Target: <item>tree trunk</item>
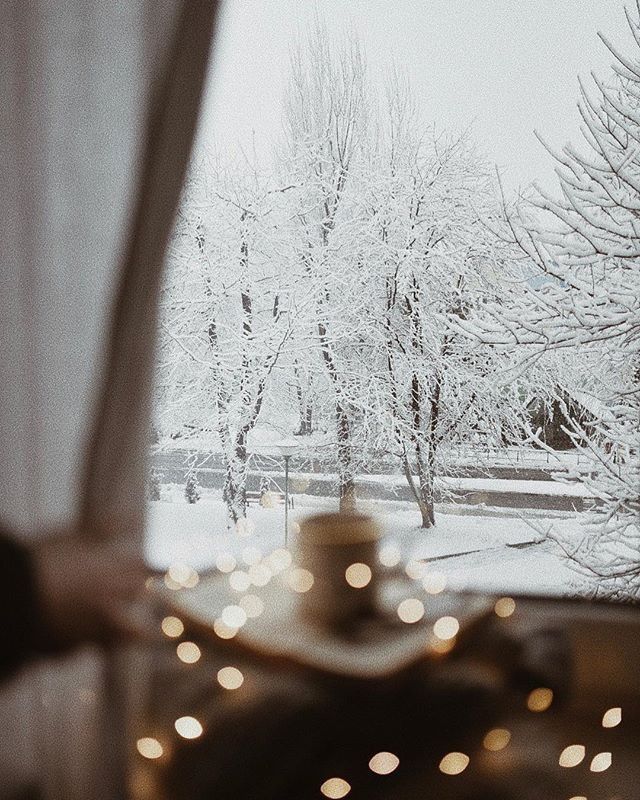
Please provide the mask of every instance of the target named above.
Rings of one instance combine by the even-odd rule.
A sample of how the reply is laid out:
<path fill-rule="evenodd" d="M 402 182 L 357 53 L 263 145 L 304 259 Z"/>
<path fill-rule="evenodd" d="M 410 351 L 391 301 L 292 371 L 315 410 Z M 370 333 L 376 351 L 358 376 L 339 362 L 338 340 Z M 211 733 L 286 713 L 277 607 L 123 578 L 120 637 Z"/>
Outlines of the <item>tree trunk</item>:
<path fill-rule="evenodd" d="M 350 443 L 350 430 L 348 416 L 340 401 L 336 400 L 336 417 L 338 441 L 338 467 L 339 489 L 339 512 L 344 513 L 354 513 L 356 509 L 356 488 L 352 462 Z"/>
<path fill-rule="evenodd" d="M 234 453 L 227 461 L 225 482 L 223 490 L 223 499 L 226 504 L 229 515 L 234 524 L 246 517 L 246 503 L 247 451 L 245 437 L 241 435 L 236 442 Z"/>

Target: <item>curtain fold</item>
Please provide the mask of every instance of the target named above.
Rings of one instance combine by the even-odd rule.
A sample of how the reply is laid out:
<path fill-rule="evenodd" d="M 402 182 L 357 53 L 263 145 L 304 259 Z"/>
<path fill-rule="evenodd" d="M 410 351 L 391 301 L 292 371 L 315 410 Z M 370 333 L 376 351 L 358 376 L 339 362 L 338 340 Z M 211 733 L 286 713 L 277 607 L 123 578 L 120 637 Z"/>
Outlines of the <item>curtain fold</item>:
<path fill-rule="evenodd" d="M 0 310 L 0 387 L 0 524 L 26 540 L 80 522 L 87 536 L 106 538 L 124 532 L 137 547 L 141 545 L 157 298 L 162 264 L 195 129 L 217 6 L 216 0 L 131 0 L 109 4 L 98 0 L 5 0 L 0 6 Z M 123 797 L 124 731 L 128 718 L 119 702 L 130 687 L 126 656 L 106 660 L 99 652 L 89 649 L 64 661 L 32 667 L 0 692 L 0 796 L 31 784 L 53 800 Z"/>

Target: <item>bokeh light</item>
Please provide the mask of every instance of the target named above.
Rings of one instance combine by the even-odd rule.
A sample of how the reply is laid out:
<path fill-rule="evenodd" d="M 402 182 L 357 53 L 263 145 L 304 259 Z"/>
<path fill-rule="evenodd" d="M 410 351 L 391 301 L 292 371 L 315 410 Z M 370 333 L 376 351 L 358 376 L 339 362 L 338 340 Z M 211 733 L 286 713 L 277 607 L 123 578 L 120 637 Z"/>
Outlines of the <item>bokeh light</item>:
<path fill-rule="evenodd" d="M 413 598 L 409 598 L 402 601 L 399 605 L 397 611 L 398 615 L 402 622 L 409 624 L 417 623 L 424 615 L 425 610 L 423 604 L 420 600 Z"/>
<path fill-rule="evenodd" d="M 365 587 L 370 583 L 372 576 L 372 572 L 369 566 L 363 563 L 353 563 L 345 570 L 345 578 L 347 583 L 353 588 L 359 589 Z"/>
<path fill-rule="evenodd" d="M 455 617 L 449 616 L 444 616 L 435 621 L 433 628 L 433 632 L 437 638 L 447 641 L 454 638 L 459 631 L 460 626 L 458 621 Z"/>
<path fill-rule="evenodd" d="M 203 731 L 203 728 L 200 722 L 195 718 L 191 716 L 184 716 L 177 719 L 174 724 L 175 729 L 180 736 L 186 739 L 195 739 L 202 735 Z"/>
<path fill-rule="evenodd" d="M 559 766 L 566 768 L 571 768 L 579 765 L 585 759 L 585 746 L 580 744 L 574 744 L 566 747 L 561 753 L 559 757 Z"/>
<path fill-rule="evenodd" d="M 607 710 L 604 714 L 602 720 L 602 726 L 605 728 L 610 728 L 618 726 L 622 721 L 622 707 L 614 707 Z"/>
<path fill-rule="evenodd" d="M 174 616 L 167 616 L 162 620 L 161 627 L 162 630 L 165 635 L 171 638 L 176 638 L 181 636 L 184 631 L 184 625 L 180 619 Z"/>
<path fill-rule="evenodd" d="M 374 755 L 369 762 L 369 768 L 375 773 L 381 775 L 386 775 L 391 773 L 396 770 L 399 765 L 399 759 L 394 753 L 383 751 Z"/>
<path fill-rule="evenodd" d="M 201 658 L 201 652 L 199 646 L 193 642 L 188 641 L 182 642 L 177 646 L 176 650 L 178 658 L 184 663 L 189 664 L 195 663 Z"/>
<path fill-rule="evenodd" d="M 350 791 L 351 787 L 349 783 L 343 779 L 338 777 L 334 777 L 327 780 L 321 785 L 320 790 L 323 795 L 331 800 L 339 800 L 347 795 Z"/>
<path fill-rule="evenodd" d="M 287 574 L 287 585 L 294 591 L 298 593 L 304 593 L 309 591 L 312 587 L 314 583 L 314 577 L 311 572 L 303 568 L 294 568 Z"/>
<path fill-rule="evenodd" d="M 483 740 L 483 745 L 485 749 L 494 752 L 500 751 L 506 748 L 509 744 L 511 737 L 511 733 L 506 729 L 500 728 L 496 728 L 487 732 Z"/>
<path fill-rule="evenodd" d="M 137 740 L 136 746 L 139 754 L 148 759 L 155 759 L 160 758 L 163 754 L 163 748 L 160 742 L 156 739 L 152 737 L 144 737 Z"/>
<path fill-rule="evenodd" d="M 590 766 L 590 772 L 602 772 L 607 770 L 612 765 L 612 756 L 611 752 L 602 752 L 593 757 Z"/>
<path fill-rule="evenodd" d="M 501 618 L 508 618 L 515 612 L 516 606 L 515 600 L 510 597 L 502 597 L 495 602 L 494 610 L 496 615 Z"/>
<path fill-rule="evenodd" d="M 440 762 L 439 767 L 441 772 L 447 775 L 457 775 L 463 772 L 467 767 L 470 761 L 469 757 L 465 754 L 461 752 L 451 752 L 444 756 Z"/>
<path fill-rule="evenodd" d="M 533 712 L 544 712 L 550 707 L 553 701 L 553 691 L 549 688 L 545 687 L 541 687 L 533 690 L 527 697 L 527 708 Z"/>
<path fill-rule="evenodd" d="M 233 690 L 238 689 L 244 683 L 244 677 L 242 672 L 234 666 L 228 666 L 220 669 L 217 674 L 217 679 L 219 683 L 224 689 Z"/>

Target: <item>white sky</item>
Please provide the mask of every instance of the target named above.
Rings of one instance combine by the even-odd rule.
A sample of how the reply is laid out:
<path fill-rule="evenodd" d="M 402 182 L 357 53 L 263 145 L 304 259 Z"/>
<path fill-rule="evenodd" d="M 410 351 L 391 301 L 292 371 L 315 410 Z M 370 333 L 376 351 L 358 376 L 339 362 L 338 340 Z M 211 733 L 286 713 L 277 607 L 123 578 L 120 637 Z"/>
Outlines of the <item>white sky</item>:
<path fill-rule="evenodd" d="M 219 150 L 232 152 L 237 143 L 249 150 L 255 137 L 258 152 L 266 152 L 279 131 L 281 102 L 287 79 L 290 47 L 312 21 L 317 7 L 333 36 L 348 30 L 357 31 L 374 77 L 393 60 L 409 72 L 425 122 L 457 131 L 472 123 L 476 141 L 489 158 L 504 169 L 506 182 L 511 188 L 537 179 L 550 186 L 553 180 L 551 159 L 533 135 L 535 128 L 556 146 L 578 138 L 579 119 L 576 107 L 578 74 L 588 79 L 590 70 L 605 76 L 613 58 L 597 36 L 598 30 L 629 52 L 631 39 L 623 12 L 625 0 L 320 0 L 225 0 L 201 122 L 200 143 L 217 143 Z"/>

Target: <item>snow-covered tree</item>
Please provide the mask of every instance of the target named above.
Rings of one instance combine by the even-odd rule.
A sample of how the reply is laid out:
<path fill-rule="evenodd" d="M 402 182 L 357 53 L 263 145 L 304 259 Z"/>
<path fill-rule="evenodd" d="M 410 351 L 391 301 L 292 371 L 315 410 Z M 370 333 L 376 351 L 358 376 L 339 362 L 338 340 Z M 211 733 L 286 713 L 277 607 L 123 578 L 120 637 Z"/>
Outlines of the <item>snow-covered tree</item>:
<path fill-rule="evenodd" d="M 211 160 L 194 171 L 190 191 L 184 199 L 172 250 L 163 321 L 165 344 L 160 363 L 173 381 L 173 396 L 167 402 L 188 410 L 198 419 L 197 427 L 216 431 L 221 448 L 226 472 L 223 495 L 234 524 L 246 514 L 246 483 L 248 463 L 248 437 L 258 421 L 264 402 L 268 379 L 275 368 L 291 332 L 292 316 L 286 312 L 287 294 L 274 250 L 278 198 L 284 190 L 266 185 L 258 174 L 249 170 L 226 170 Z"/>
<path fill-rule="evenodd" d="M 566 412 L 566 429 L 579 449 L 591 459 L 592 473 L 582 478 L 602 504 L 581 542 L 564 544 L 568 552 L 580 564 L 600 576 L 600 591 L 609 595 L 637 598 L 640 592 L 640 42 L 640 3 L 627 16 L 635 44 L 634 52 L 622 53 L 601 36 L 616 59 L 613 73 L 606 82 L 594 76 L 594 90 L 580 84 L 579 110 L 582 120 L 582 147 L 568 145 L 554 154 L 560 189 L 559 197 L 538 188 L 538 197 L 509 218 L 510 234 L 535 266 L 525 299 L 510 308 L 493 306 L 490 320 L 466 328 L 484 340 L 507 346 L 526 345 L 528 364 L 556 358 L 566 352 L 561 387 L 589 410 L 590 422 L 584 425 Z"/>
<path fill-rule="evenodd" d="M 483 220 L 499 210 L 490 170 L 471 145 L 468 136 L 450 137 L 423 130 L 419 124 L 409 85 L 396 72 L 391 78 L 370 174 L 371 183 L 366 201 L 369 215 L 369 265 L 375 265 L 377 287 L 372 293 L 371 324 L 378 332 L 377 370 L 372 386 L 379 396 L 372 406 L 382 410 L 379 438 L 399 459 L 426 528 L 434 526 L 435 476 L 447 466 L 449 473 L 452 445 L 481 439 L 486 445 L 500 446 L 523 437 L 525 408 L 520 391 L 522 381 L 495 381 L 505 356 L 491 346 L 474 344 L 449 325 L 450 317 L 465 318 L 474 308 L 508 296 L 515 266 L 509 261 L 514 251 L 491 232 Z"/>
<path fill-rule="evenodd" d="M 341 511 L 352 511 L 355 505 L 356 454 L 353 441 L 363 441 L 354 433 L 358 423 L 350 400 L 357 378 L 352 349 L 359 337 L 358 308 L 365 300 L 357 290 L 357 254 L 353 239 L 357 237 L 357 209 L 353 201 L 352 177 L 361 158 L 368 109 L 366 71 L 362 53 L 354 38 L 337 48 L 332 47 L 322 25 L 318 23 L 310 32 L 305 43 L 293 53 L 290 82 L 285 102 L 284 135 L 280 150 L 280 171 L 286 182 L 297 186 L 292 214 L 298 224 L 292 248 L 291 275 L 298 274 L 302 279 L 299 300 L 306 308 L 306 317 L 299 335 L 309 346 L 304 359 L 323 369 L 331 398 Z M 321 390 L 317 378 L 313 384 L 316 391 Z"/>

